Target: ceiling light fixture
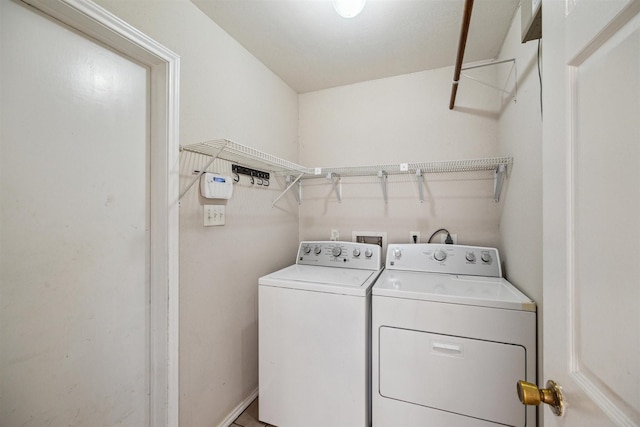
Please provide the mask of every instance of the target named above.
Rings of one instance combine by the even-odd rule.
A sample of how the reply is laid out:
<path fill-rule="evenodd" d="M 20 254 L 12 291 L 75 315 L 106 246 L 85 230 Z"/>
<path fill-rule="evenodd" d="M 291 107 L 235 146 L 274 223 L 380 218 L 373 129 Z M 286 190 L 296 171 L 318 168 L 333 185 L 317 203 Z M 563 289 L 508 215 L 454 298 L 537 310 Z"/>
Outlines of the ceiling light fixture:
<path fill-rule="evenodd" d="M 337 13 L 341 16 L 345 18 L 352 18 L 360 14 L 364 7 L 367 0 L 333 0 L 333 6 Z"/>

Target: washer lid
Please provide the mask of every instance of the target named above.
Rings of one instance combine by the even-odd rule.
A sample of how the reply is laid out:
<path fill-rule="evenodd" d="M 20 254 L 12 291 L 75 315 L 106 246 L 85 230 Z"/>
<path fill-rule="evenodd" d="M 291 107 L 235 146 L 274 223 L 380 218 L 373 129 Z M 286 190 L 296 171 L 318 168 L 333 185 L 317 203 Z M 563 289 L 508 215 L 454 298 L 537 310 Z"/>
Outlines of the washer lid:
<path fill-rule="evenodd" d="M 455 275 L 405 271 L 385 270 L 377 281 L 372 291 L 373 296 L 382 296 L 468 305 L 529 311 L 536 312 L 536 304 L 506 280 L 502 278 Z"/>
<path fill-rule="evenodd" d="M 302 265 L 296 264 L 264 276 L 259 279 L 259 285 L 264 286 L 270 286 L 350 295 L 363 296 L 367 294 L 378 276 L 381 270 L 366 270 L 342 268 Z"/>

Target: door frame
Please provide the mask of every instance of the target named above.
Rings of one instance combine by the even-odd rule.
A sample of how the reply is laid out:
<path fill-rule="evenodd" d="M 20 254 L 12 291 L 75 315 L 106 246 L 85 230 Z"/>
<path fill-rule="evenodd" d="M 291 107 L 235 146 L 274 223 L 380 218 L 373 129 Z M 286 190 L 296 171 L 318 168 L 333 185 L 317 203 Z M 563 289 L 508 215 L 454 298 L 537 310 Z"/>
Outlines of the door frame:
<path fill-rule="evenodd" d="M 90 0 L 20 0 L 89 37 L 149 68 L 150 74 L 150 249 L 149 257 L 150 315 L 149 323 L 150 347 L 150 424 L 155 427 L 166 426 L 179 426 L 179 372 L 179 324 L 179 240 L 179 83 L 180 60 L 179 56 Z"/>

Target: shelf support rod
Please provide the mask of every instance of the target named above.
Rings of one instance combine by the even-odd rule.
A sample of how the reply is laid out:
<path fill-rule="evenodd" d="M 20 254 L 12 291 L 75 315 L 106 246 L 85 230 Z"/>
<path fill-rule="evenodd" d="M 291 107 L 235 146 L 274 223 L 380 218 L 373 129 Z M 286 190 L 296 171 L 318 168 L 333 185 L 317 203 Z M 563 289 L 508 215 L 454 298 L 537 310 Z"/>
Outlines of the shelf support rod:
<path fill-rule="evenodd" d="M 496 90 L 505 94 L 510 95 L 510 94 L 511 93 L 504 89 L 486 82 L 465 74 L 460 74 L 464 77 L 474 81 L 488 87 Z"/>
<path fill-rule="evenodd" d="M 515 58 L 510 58 L 512 59 L 508 59 L 499 61 L 494 61 L 482 64 L 474 65 L 463 67 L 461 67 L 461 71 L 463 71 L 475 69 L 480 68 L 497 65 L 511 62 L 515 63 Z"/>
<path fill-rule="evenodd" d="M 485 67 L 495 65 L 507 63 L 511 62 L 513 64 L 505 82 L 505 87 L 501 88 L 499 87 L 470 76 L 466 74 L 460 74 L 464 77 L 501 92 L 507 95 L 513 95 L 514 102 L 518 101 L 517 100 L 518 79 L 517 72 L 517 64 L 515 59 L 510 59 L 506 60 L 500 61 L 479 65 L 466 67 L 461 69 L 462 71 Z M 514 92 L 510 92 L 505 89 L 507 84 L 511 77 L 513 73 L 514 77 Z"/>
<path fill-rule="evenodd" d="M 424 203 L 424 196 L 423 189 L 424 177 L 420 168 L 416 169 L 416 173 L 418 188 L 420 200 L 421 203 Z"/>
<path fill-rule="evenodd" d="M 377 175 L 381 180 L 381 181 L 383 196 L 385 203 L 388 203 L 387 182 L 388 175 L 386 171 L 383 170 L 379 170 Z"/>
<path fill-rule="evenodd" d="M 506 169 L 506 164 L 499 164 L 494 173 L 494 200 L 496 203 L 499 202 L 503 184 L 504 176 Z"/>
<path fill-rule="evenodd" d="M 180 195 L 179 198 L 179 202 L 183 197 L 200 178 L 217 158 L 224 149 L 225 148 L 227 144 L 225 144 L 219 148 L 215 154 L 207 164 L 204 168 L 201 169 L 194 180 L 190 183 Z"/>
<path fill-rule="evenodd" d="M 292 180 L 292 176 L 291 175 L 287 176 L 287 182 L 292 181 L 278 197 L 272 202 L 272 207 L 274 207 L 277 202 L 299 181 L 305 173 L 302 173 L 294 179 Z M 296 194 L 296 198 L 299 205 L 301 202 L 301 189 L 299 189 L 299 194 Z"/>
<path fill-rule="evenodd" d="M 333 189 L 335 192 L 338 199 L 338 202 L 341 203 L 342 201 L 342 187 L 341 176 L 332 172 L 331 172 L 326 175 L 327 179 L 332 181 L 333 185 Z"/>

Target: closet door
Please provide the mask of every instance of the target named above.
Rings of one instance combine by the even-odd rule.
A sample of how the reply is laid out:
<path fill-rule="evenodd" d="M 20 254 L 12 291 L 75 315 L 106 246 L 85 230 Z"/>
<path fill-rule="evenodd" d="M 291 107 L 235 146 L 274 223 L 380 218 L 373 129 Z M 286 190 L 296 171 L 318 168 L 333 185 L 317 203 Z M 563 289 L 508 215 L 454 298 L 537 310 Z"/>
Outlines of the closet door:
<path fill-rule="evenodd" d="M 8 0 L 0 0 L 1 85 L 0 226 L 1 307 L 0 312 L 0 419 L 3 426 L 71 426 L 114 425 L 138 427 L 149 425 L 150 360 L 149 287 L 149 70 L 20 3 Z"/>
<path fill-rule="evenodd" d="M 640 426 L 640 286 L 640 266 L 636 256 L 640 234 L 640 0 L 567 0 L 543 2 L 543 69 L 544 95 L 543 146 L 544 294 L 543 314 L 544 332 L 544 369 L 537 385 L 545 387 L 547 380 L 555 380 L 562 388 L 567 405 L 565 415 L 560 419 L 547 407 L 543 408 L 545 427 Z"/>

